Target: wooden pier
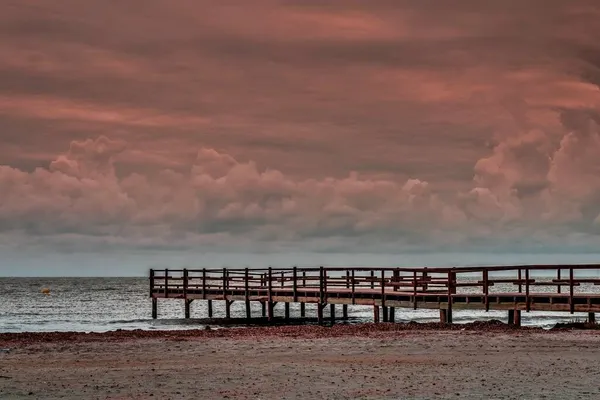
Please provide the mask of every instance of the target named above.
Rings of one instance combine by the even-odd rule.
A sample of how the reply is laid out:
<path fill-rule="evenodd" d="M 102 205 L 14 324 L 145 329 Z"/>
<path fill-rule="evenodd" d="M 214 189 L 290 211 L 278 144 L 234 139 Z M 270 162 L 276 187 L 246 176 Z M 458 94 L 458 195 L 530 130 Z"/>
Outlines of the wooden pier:
<path fill-rule="evenodd" d="M 226 268 L 218 269 L 150 269 L 150 296 L 152 300 L 152 318 L 158 317 L 158 299 L 179 299 L 185 301 L 185 317 L 190 318 L 190 304 L 196 300 L 206 300 L 209 318 L 213 317 L 213 301 L 223 301 L 225 305 L 225 318 L 231 318 L 231 304 L 237 300 L 245 303 L 246 318 L 251 319 L 251 302 L 261 302 L 261 316 L 273 321 L 275 304 L 283 302 L 285 319 L 290 317 L 290 303 L 300 303 L 300 317 L 306 317 L 305 303 L 316 304 L 316 318 L 321 325 L 324 321 L 323 309 L 330 305 L 330 320 L 335 321 L 335 305 L 342 305 L 342 320 L 348 317 L 348 305 L 372 306 L 375 322 L 395 322 L 395 308 L 424 309 L 440 309 L 440 322 L 452 323 L 452 310 L 506 310 L 509 324 L 521 324 L 521 312 L 538 311 L 587 312 L 589 322 L 595 321 L 595 312 L 600 312 L 600 264 L 587 265 L 535 265 L 435 268 L 344 267 L 241 269 Z"/>

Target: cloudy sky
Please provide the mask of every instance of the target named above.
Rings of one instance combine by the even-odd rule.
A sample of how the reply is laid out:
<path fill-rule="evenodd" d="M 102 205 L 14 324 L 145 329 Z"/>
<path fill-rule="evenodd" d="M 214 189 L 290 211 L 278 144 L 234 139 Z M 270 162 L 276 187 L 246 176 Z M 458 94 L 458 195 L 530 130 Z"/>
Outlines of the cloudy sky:
<path fill-rule="evenodd" d="M 600 246 L 600 4 L 596 0 L 416 1 L 338 1 L 58 0 L 4 0 L 0 6 L 0 252 L 0 274 L 142 273 L 150 266 L 305 264 L 449 263 L 448 253 L 459 253 L 471 262 L 536 261 L 539 253 L 551 261 L 566 255 L 575 261 L 588 261 Z"/>

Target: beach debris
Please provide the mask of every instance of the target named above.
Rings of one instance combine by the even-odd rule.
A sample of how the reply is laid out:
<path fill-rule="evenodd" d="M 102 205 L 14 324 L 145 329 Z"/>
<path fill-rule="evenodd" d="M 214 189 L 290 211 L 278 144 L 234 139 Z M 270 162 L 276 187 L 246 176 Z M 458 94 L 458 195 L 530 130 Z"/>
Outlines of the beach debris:
<path fill-rule="evenodd" d="M 41 291 L 42 294 L 49 295 L 50 293 L 50 289 L 48 288 L 42 288 Z"/>
<path fill-rule="evenodd" d="M 0 353 L 8 353 L 12 350 L 9 348 L 0 348 Z"/>

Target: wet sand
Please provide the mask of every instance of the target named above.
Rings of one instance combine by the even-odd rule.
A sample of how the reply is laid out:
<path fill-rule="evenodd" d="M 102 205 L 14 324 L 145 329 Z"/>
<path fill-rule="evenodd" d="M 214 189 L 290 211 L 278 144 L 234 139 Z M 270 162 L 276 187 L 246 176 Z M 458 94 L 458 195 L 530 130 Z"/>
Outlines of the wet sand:
<path fill-rule="evenodd" d="M 501 399 L 594 399 L 600 397 L 600 333 L 596 331 L 544 331 L 540 329 L 516 329 L 498 324 L 474 324 L 467 326 L 442 327 L 436 324 L 403 325 L 399 324 L 367 324 L 329 328 L 306 326 L 214 330 L 210 331 L 124 331 L 101 334 L 64 333 L 42 334 L 0 334 L 0 348 L 10 348 L 10 352 L 0 352 L 0 398 L 137 399 L 157 398 L 174 399 L 194 398 L 215 399 L 478 399 L 486 398 Z"/>

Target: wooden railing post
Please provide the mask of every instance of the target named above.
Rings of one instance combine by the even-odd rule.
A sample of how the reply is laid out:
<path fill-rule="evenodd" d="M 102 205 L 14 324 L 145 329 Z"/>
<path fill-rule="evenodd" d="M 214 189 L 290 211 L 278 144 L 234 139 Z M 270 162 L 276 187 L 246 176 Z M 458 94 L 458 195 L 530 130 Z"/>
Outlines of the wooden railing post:
<path fill-rule="evenodd" d="M 371 269 L 370 273 L 371 289 L 374 289 L 374 271 L 372 270 Z"/>
<path fill-rule="evenodd" d="M 417 308 L 417 272 L 415 269 L 413 272 L 413 306 L 416 311 Z"/>
<path fill-rule="evenodd" d="M 328 281 L 327 270 L 325 267 L 323 270 L 324 271 L 323 276 L 323 289 L 324 287 L 323 293 L 324 297 L 323 298 L 323 304 L 326 304 L 328 299 L 327 293 L 328 291 L 328 287 L 327 289 L 328 284 L 327 279 Z"/>
<path fill-rule="evenodd" d="M 280 278 L 281 276 L 281 286 L 283 289 L 285 280 L 284 274 L 284 271 L 281 271 Z"/>
<path fill-rule="evenodd" d="M 456 293 L 455 281 L 456 279 L 456 273 L 452 270 L 448 270 L 448 282 L 447 307 L 445 317 L 446 321 L 444 322 L 451 324 L 452 322 L 452 306 L 453 300 L 452 295 Z"/>
<path fill-rule="evenodd" d="M 575 307 L 574 300 L 574 269 L 571 267 L 569 270 L 569 284 L 570 292 L 569 296 L 570 312 L 572 315 L 574 312 L 574 305 Z"/>
<path fill-rule="evenodd" d="M 485 312 L 489 311 L 489 299 L 488 294 L 489 296 L 488 270 L 483 270 L 483 286 L 484 294 Z"/>
<path fill-rule="evenodd" d="M 246 317 L 249 321 L 251 318 L 251 310 L 249 292 L 249 268 L 246 267 L 244 271 L 244 283 L 245 301 Z"/>
<path fill-rule="evenodd" d="M 150 292 L 150 297 L 154 296 L 153 295 L 154 287 L 154 269 L 150 269 L 150 282 L 149 286 Z"/>
<path fill-rule="evenodd" d="M 527 268 L 525 270 L 525 277 L 526 301 L 526 311 L 529 312 L 530 310 L 530 289 L 529 285 L 530 275 L 530 270 L 531 269 Z"/>
<path fill-rule="evenodd" d="M 306 288 L 306 271 L 302 271 L 302 287 L 305 288 Z"/>
<path fill-rule="evenodd" d="M 227 300 L 227 268 L 223 268 L 223 277 L 222 275 L 223 281 L 222 280 L 223 289 L 223 300 Z"/>
<path fill-rule="evenodd" d="M 522 273 L 520 267 L 518 270 L 518 292 L 521 293 L 522 293 Z"/>
<path fill-rule="evenodd" d="M 293 268 L 293 301 L 296 302 L 297 302 L 298 297 L 297 294 L 297 268 L 295 265 Z"/>
<path fill-rule="evenodd" d="M 267 285 L 268 295 L 268 300 L 269 304 L 268 307 L 271 308 L 272 308 L 272 267 L 269 267 L 268 270 L 268 275 L 266 279 L 268 279 Z"/>
<path fill-rule="evenodd" d="M 319 306 L 324 303 L 324 269 L 322 265 L 319 270 Z"/>
<path fill-rule="evenodd" d="M 169 278 L 168 273 L 168 269 L 169 268 L 165 269 L 165 273 L 164 288 L 164 297 L 167 298 L 168 298 L 168 284 Z"/>
<path fill-rule="evenodd" d="M 352 304 L 355 304 L 355 272 L 353 268 L 351 271 L 351 288 Z"/>
<path fill-rule="evenodd" d="M 183 293 L 184 299 L 186 299 L 187 301 L 188 283 L 188 270 L 185 268 L 184 267 L 183 274 Z"/>
<path fill-rule="evenodd" d="M 560 295 L 562 286 L 561 283 L 563 282 L 560 282 L 561 278 L 561 271 L 560 266 L 557 271 L 557 280 L 559 281 L 557 287 L 557 293 L 559 293 Z"/>
<path fill-rule="evenodd" d="M 385 269 L 382 269 L 381 274 L 381 302 L 383 308 L 385 305 Z"/>
<path fill-rule="evenodd" d="M 202 293 L 203 299 L 206 299 L 206 282 L 207 278 L 206 273 L 206 268 L 203 268 L 202 271 Z"/>

